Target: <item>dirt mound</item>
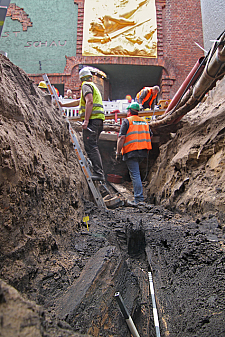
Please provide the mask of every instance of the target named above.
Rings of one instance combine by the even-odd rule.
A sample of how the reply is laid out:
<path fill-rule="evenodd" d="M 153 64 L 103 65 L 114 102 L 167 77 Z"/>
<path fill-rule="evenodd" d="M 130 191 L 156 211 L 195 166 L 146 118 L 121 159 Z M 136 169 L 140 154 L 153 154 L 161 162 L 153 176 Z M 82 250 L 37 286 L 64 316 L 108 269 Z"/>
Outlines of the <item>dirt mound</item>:
<path fill-rule="evenodd" d="M 44 95 L 33 83 L 22 70 L 14 65 L 5 57 L 1 54 L 0 59 L 0 206 L 0 242 L 1 276 L 17 289 L 22 292 L 36 292 L 28 281 L 34 278 L 41 270 L 42 276 L 47 275 L 49 269 L 47 256 L 61 249 L 60 266 L 62 273 L 65 265 L 70 268 L 63 253 L 67 248 L 70 236 L 77 230 L 83 214 L 83 198 L 89 196 L 88 188 L 85 179 L 82 174 L 71 143 L 66 120 L 62 118 L 61 113 L 52 105 L 50 95 Z M 46 296 L 40 294 L 39 298 L 30 296 L 42 304 L 41 297 Z"/>
<path fill-rule="evenodd" d="M 148 194 L 152 201 L 139 207 L 120 207 L 114 210 L 99 210 L 94 203 L 76 157 L 70 138 L 66 119 L 62 117 L 59 111 L 51 102 L 50 97 L 43 94 L 32 82 L 23 71 L 14 65 L 5 57 L 0 55 L 0 257 L 0 327 L 2 337 L 32 336 L 58 337 L 80 336 L 129 337 L 130 332 L 114 296 L 116 292 L 120 292 L 139 332 L 142 337 L 155 336 L 155 330 L 151 297 L 149 286 L 149 270 L 153 276 L 161 336 L 210 337 L 214 335 L 221 337 L 225 334 L 224 312 L 225 294 L 225 279 L 224 272 L 225 254 L 224 245 L 225 239 L 223 218 L 224 210 L 224 176 L 222 170 L 224 163 L 224 103 L 216 98 L 218 87 L 205 103 L 186 116 L 179 130 L 168 143 L 160 146 L 160 154 L 149 176 Z M 82 221 L 84 216 L 89 216 L 88 224 Z M 194 219 L 188 215 L 186 211 L 194 214 Z M 163 206 L 153 205 L 160 202 Z"/>
<path fill-rule="evenodd" d="M 160 147 L 160 153 L 154 165 L 151 169 L 148 179 L 149 181 L 148 194 L 152 202 L 163 205 L 171 209 L 175 209 L 192 214 L 204 214 L 208 212 L 214 212 L 223 223 L 225 219 L 225 149 L 225 100 L 224 96 L 225 84 L 225 79 L 217 83 L 217 86 L 209 94 L 205 102 L 200 104 L 182 119 L 182 126 L 177 132 L 171 134 L 171 139 Z"/>
<path fill-rule="evenodd" d="M 45 96 L 31 81 L 22 70 L 15 66 L 6 57 L 0 56 L 0 71 L 1 77 L 0 86 L 1 160 L 0 172 L 1 204 L 1 215 L 3 228 L 1 232 L 1 238 L 3 253 L 7 254 L 17 250 L 23 251 L 25 247 L 36 247 L 36 238 L 43 240 L 41 246 L 37 245 L 36 250 L 46 251 L 58 248 L 49 230 L 59 234 L 64 232 L 66 223 L 66 229 L 68 236 L 76 229 L 80 220 L 83 207 L 82 199 L 88 192 L 85 180 L 80 170 L 69 136 L 67 123 L 58 110 L 52 104 L 49 95 Z"/>

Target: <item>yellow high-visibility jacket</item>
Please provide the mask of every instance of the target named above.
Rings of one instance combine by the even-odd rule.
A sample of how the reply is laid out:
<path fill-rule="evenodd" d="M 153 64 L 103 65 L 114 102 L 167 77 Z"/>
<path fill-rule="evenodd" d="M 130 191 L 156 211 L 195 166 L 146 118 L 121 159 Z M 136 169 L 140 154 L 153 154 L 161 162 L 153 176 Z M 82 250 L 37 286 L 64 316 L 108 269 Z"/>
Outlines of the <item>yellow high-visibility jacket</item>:
<path fill-rule="evenodd" d="M 101 94 L 99 90 L 96 85 L 92 82 L 88 82 L 84 81 L 83 83 L 82 81 L 82 87 L 85 83 L 86 84 L 90 85 L 93 89 L 93 107 L 90 119 L 100 119 L 105 120 L 104 110 L 102 100 Z M 81 89 L 81 94 L 79 110 L 79 114 L 82 119 L 86 118 L 85 117 L 85 105 L 86 103 Z"/>

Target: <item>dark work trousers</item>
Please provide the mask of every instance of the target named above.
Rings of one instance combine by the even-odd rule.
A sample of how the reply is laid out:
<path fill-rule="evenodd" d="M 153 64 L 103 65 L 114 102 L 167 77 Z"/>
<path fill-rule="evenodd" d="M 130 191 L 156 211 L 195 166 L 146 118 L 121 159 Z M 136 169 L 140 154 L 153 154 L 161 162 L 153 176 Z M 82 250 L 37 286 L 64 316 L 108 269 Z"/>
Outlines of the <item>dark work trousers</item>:
<path fill-rule="evenodd" d="M 90 119 L 89 121 L 88 128 L 92 130 L 92 133 L 91 131 L 87 129 L 83 129 L 83 139 L 85 150 L 91 162 L 93 167 L 94 173 L 100 176 L 104 176 L 102 161 L 101 156 L 99 151 L 98 142 L 101 131 L 102 133 L 103 127 L 103 120 L 99 119 Z"/>

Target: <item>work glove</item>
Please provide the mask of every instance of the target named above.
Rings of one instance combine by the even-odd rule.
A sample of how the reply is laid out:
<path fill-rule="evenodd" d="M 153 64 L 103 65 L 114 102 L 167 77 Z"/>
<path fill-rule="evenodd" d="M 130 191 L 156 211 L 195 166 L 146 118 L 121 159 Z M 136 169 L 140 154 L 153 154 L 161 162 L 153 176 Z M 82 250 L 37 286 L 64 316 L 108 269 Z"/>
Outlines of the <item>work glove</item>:
<path fill-rule="evenodd" d="M 121 153 L 117 153 L 116 151 L 116 157 L 115 157 L 117 162 L 120 162 L 122 159 L 122 154 Z"/>

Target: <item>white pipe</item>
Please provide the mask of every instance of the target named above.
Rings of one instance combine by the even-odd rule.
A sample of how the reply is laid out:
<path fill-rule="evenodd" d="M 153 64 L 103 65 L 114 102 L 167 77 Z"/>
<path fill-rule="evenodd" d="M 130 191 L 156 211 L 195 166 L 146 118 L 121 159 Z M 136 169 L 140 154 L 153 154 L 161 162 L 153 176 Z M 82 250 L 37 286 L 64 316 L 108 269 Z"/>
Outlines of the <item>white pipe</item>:
<path fill-rule="evenodd" d="M 122 298 L 119 292 L 117 292 L 116 294 L 115 292 L 115 297 L 119 305 L 123 315 L 130 330 L 133 337 L 140 337 L 140 336 L 137 330 L 129 313 L 128 312 L 127 308 L 126 308 Z"/>
<path fill-rule="evenodd" d="M 152 300 L 153 308 L 153 314 L 155 326 L 156 332 L 156 337 L 160 337 L 160 334 L 159 323 L 157 309 L 155 300 L 154 287 L 153 283 L 152 274 L 151 272 L 148 272 L 150 287 L 150 291 Z"/>
<path fill-rule="evenodd" d="M 206 53 L 208 52 L 203 48 L 196 42 L 194 41 L 195 44 L 202 50 Z"/>

